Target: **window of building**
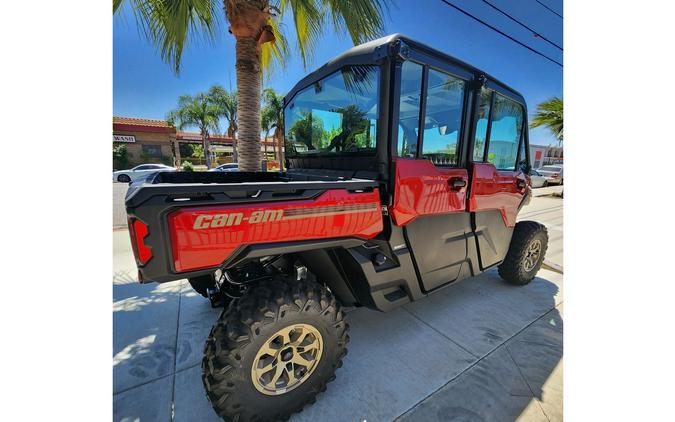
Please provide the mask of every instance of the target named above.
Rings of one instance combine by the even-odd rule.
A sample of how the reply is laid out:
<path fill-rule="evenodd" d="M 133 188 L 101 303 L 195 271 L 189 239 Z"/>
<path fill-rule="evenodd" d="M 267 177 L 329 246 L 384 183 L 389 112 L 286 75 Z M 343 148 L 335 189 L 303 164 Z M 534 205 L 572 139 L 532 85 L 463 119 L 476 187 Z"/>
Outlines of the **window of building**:
<path fill-rule="evenodd" d="M 399 157 L 408 157 L 412 158 L 416 157 L 419 126 L 420 104 L 422 83 L 423 67 L 416 63 L 409 61 L 405 61 L 402 66 L 401 75 L 401 85 L 400 92 L 398 134 L 397 149 Z"/>
<path fill-rule="evenodd" d="M 162 154 L 161 153 L 161 147 L 158 145 L 142 145 L 142 153 L 150 157 L 156 158 L 160 158 Z"/>
<path fill-rule="evenodd" d="M 523 120 L 523 109 L 521 105 L 498 94 L 495 94 L 494 109 L 492 113 L 489 140 L 488 161 L 494 164 L 498 170 L 515 170 L 517 153 L 522 132 Z"/>
<path fill-rule="evenodd" d="M 462 119 L 464 99 L 465 83 L 462 79 L 431 69 L 428 74 L 428 85 L 426 99 L 422 155 L 423 157 L 431 160 L 434 164 L 454 166 L 458 164 L 458 143 Z"/>
<path fill-rule="evenodd" d="M 478 113 L 478 118 L 476 124 L 473 155 L 473 161 L 477 161 L 480 162 L 485 161 L 485 144 L 487 137 L 488 125 L 488 121 L 490 110 L 492 93 L 493 92 L 485 88 L 481 88 Z"/>

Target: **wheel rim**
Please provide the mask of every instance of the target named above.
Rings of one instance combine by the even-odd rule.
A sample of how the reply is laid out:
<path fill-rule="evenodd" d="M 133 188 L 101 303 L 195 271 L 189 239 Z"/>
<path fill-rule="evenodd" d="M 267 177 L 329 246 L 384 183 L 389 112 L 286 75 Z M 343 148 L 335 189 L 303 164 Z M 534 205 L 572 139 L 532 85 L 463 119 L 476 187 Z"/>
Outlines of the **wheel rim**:
<path fill-rule="evenodd" d="M 525 271 L 531 271 L 536 265 L 540 257 L 541 253 L 541 247 L 542 249 L 541 241 L 537 239 L 537 240 L 532 241 L 528 247 L 526 256 L 524 262 L 524 267 Z"/>
<path fill-rule="evenodd" d="M 296 324 L 277 331 L 260 348 L 253 362 L 252 369 L 252 380 L 255 387 L 259 392 L 268 395 L 278 395 L 283 394 L 296 388 L 308 379 L 316 368 L 322 356 L 323 348 L 323 341 L 320 332 L 314 327 L 308 324 Z"/>

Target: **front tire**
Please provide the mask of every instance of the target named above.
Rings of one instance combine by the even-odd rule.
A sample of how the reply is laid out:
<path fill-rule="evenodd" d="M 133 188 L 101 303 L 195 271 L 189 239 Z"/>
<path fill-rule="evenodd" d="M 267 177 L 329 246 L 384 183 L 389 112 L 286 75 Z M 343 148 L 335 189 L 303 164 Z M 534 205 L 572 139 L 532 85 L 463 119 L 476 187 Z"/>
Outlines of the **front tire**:
<path fill-rule="evenodd" d="M 532 281 L 542 264 L 547 250 L 548 236 L 546 227 L 539 223 L 531 221 L 521 221 L 516 224 L 507 255 L 504 260 L 498 267 L 498 273 L 506 282 L 516 285 L 525 285 Z"/>
<path fill-rule="evenodd" d="M 124 183 L 128 183 L 132 180 L 131 179 L 128 175 L 122 174 L 123 175 L 119 175 L 117 179 L 118 181 L 119 182 Z"/>
<path fill-rule="evenodd" d="M 207 397 L 218 415 L 228 420 L 249 421 L 286 420 L 293 413 L 300 411 L 308 403 L 313 403 L 318 393 L 325 391 L 327 383 L 335 379 L 335 370 L 342 366 L 342 358 L 347 354 L 348 326 L 340 304 L 329 291 L 317 283 L 280 277 L 253 288 L 250 294 L 233 302 L 221 315 L 207 339 L 202 364 L 202 378 Z"/>

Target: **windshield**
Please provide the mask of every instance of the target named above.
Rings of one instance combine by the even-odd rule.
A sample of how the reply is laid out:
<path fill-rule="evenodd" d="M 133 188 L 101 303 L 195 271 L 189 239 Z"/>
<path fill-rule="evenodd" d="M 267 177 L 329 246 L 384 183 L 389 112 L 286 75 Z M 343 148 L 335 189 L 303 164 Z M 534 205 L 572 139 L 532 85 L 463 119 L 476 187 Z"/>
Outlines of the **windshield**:
<path fill-rule="evenodd" d="M 285 108 L 285 149 L 288 157 L 309 156 L 360 155 L 374 155 L 376 151 L 376 140 L 378 117 L 379 77 L 380 69 L 376 66 L 347 66 L 317 82 L 299 92 Z"/>

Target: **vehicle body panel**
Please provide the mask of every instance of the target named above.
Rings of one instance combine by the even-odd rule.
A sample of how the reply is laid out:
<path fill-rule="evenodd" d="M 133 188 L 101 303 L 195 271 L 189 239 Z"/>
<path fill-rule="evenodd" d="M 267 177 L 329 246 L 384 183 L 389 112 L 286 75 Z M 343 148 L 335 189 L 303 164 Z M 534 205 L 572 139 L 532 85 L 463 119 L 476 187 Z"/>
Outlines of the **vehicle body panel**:
<path fill-rule="evenodd" d="M 537 172 L 536 170 L 532 170 L 529 175 L 531 186 L 532 188 L 536 188 L 543 187 L 547 185 L 547 179 Z"/>
<path fill-rule="evenodd" d="M 124 175 L 128 176 L 130 178 L 130 182 L 157 172 L 165 172 L 178 171 L 174 168 L 160 164 L 143 164 L 128 170 L 119 170 L 113 172 L 113 181 L 118 181 L 119 176 Z M 152 167 L 150 168 L 144 168 L 146 167 Z"/>
<path fill-rule="evenodd" d="M 238 164 L 236 163 L 226 163 L 228 164 L 223 164 L 216 167 L 208 170 L 210 172 L 222 171 L 223 172 L 235 172 L 239 171 Z"/>
<path fill-rule="evenodd" d="M 403 226 L 420 216 L 465 211 L 466 187 L 468 183 L 468 175 L 467 170 L 463 168 L 437 167 L 430 161 L 426 159 L 410 159 L 398 158 L 395 162 L 395 180 L 394 203 L 390 208 L 390 212 L 396 225 Z M 465 187 L 453 188 L 452 183 L 456 180 L 465 182 Z"/>
<path fill-rule="evenodd" d="M 562 183 L 564 177 L 563 172 L 563 165 L 547 165 L 537 169 L 537 172 L 546 179 L 548 183 L 558 184 Z"/>
<path fill-rule="evenodd" d="M 287 201 L 276 204 L 263 203 L 257 204 L 222 205 L 180 208 L 168 214 L 168 226 L 171 238 L 173 265 L 176 272 L 184 272 L 219 266 L 241 245 L 286 241 L 290 242 L 325 238 L 354 237 L 370 239 L 383 229 L 378 190 L 366 193 L 352 193 L 342 190 L 329 190 L 314 200 Z"/>
<path fill-rule="evenodd" d="M 498 171 L 492 163 L 473 163 L 471 187 L 471 192 L 468 204 L 468 208 L 470 212 L 476 212 L 492 210 L 498 210 L 502 217 L 504 224 L 508 227 L 514 227 L 518 211 L 526 191 L 527 182 L 523 173 L 514 171 Z M 522 182 L 521 187 L 518 186 L 518 181 Z"/>

